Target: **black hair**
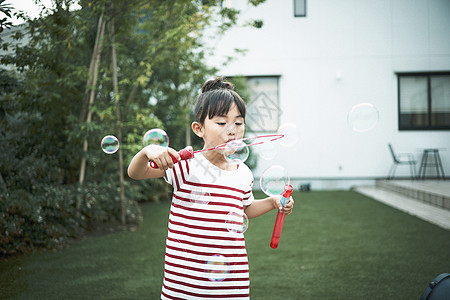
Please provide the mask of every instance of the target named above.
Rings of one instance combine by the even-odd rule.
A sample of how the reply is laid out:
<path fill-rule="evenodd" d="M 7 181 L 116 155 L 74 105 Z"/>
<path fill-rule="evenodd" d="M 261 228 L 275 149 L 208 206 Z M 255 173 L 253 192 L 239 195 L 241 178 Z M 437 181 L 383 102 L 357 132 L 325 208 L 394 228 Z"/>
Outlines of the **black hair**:
<path fill-rule="evenodd" d="M 210 119 L 217 115 L 222 116 L 227 114 L 233 103 L 235 104 L 244 120 L 246 112 L 244 100 L 234 90 L 234 86 L 232 83 L 228 82 L 222 77 L 215 77 L 217 78 L 206 81 L 202 87 L 202 92 L 198 98 L 194 108 L 195 120 L 199 123 L 203 125 L 207 115 L 209 119 Z"/>

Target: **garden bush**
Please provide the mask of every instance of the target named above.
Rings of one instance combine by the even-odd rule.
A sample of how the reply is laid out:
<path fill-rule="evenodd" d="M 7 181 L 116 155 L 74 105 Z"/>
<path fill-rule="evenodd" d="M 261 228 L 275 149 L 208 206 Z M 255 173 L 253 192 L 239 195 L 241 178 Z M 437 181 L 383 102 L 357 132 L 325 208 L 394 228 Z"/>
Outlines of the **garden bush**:
<path fill-rule="evenodd" d="M 82 186 L 78 185 L 42 186 L 32 193 L 23 189 L 6 192 L 2 191 L 0 195 L 0 254 L 7 255 L 29 252 L 39 248 L 55 249 L 63 247 L 70 239 L 78 237 L 83 234 L 105 224 L 118 224 L 121 216 L 121 205 L 117 186 L 112 183 L 103 181 L 99 183 L 89 183 Z M 139 204 L 135 201 L 129 200 L 125 209 L 126 225 L 139 225 L 142 221 L 142 216 Z M 77 210 L 77 202 L 81 203 Z"/>

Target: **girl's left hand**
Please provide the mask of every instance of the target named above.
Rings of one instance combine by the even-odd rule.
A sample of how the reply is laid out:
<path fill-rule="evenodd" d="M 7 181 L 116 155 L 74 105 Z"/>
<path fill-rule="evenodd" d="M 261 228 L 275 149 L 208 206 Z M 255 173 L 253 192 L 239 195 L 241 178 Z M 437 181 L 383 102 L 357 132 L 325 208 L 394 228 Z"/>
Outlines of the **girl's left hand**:
<path fill-rule="evenodd" d="M 294 202 L 293 198 L 291 196 L 288 200 L 287 199 L 284 207 L 282 206 L 281 201 L 282 196 L 280 195 L 272 197 L 274 198 L 274 204 L 275 208 L 285 215 L 288 215 L 292 213 Z"/>

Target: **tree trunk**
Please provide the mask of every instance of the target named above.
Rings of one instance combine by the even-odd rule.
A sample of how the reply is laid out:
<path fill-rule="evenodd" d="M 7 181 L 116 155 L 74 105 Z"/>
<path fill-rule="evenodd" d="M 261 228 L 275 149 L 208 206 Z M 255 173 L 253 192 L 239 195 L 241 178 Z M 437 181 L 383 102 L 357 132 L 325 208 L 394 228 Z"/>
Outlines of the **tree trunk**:
<path fill-rule="evenodd" d="M 94 46 L 92 58 L 91 59 L 89 77 L 86 88 L 86 93 L 88 102 L 88 106 L 87 115 L 85 120 L 83 120 L 85 113 L 80 116 L 80 121 L 88 124 L 91 122 L 92 114 L 92 107 L 94 102 L 95 96 L 95 89 L 97 82 L 99 70 L 100 61 L 101 57 L 101 50 L 102 46 L 105 27 L 105 22 L 103 19 L 103 12 L 99 18 L 98 25 L 98 29 L 96 37 L 96 42 Z M 83 184 L 85 175 L 86 163 L 86 158 L 88 147 L 88 141 L 86 136 L 83 142 L 83 156 L 81 160 L 79 180 L 79 184 Z M 81 204 L 81 199 L 78 199 L 76 204 L 77 212 Z"/>
<path fill-rule="evenodd" d="M 7 189 L 8 191 L 7 186 L 4 180 L 2 175 L 1 174 L 0 172 L 0 185 L 4 191 L 7 191 Z"/>
<path fill-rule="evenodd" d="M 86 117 L 87 109 L 89 102 L 90 91 L 96 87 L 93 84 L 93 76 L 96 63 L 97 59 L 98 52 L 99 52 L 101 47 L 99 47 L 100 39 L 103 35 L 102 30 L 104 30 L 103 14 L 101 14 L 99 18 L 98 23 L 97 32 L 94 47 L 91 59 L 89 70 L 89 75 L 86 83 L 85 96 L 85 100 L 83 104 L 82 111 L 80 115 L 80 123 L 85 121 Z"/>
<path fill-rule="evenodd" d="M 120 112 L 119 100 L 120 100 L 119 94 L 117 72 L 117 62 L 115 44 L 115 36 L 114 21 L 112 18 L 111 23 L 111 45 L 112 63 L 113 93 L 115 105 L 116 113 L 116 128 L 118 136 L 119 141 L 122 142 L 122 136 Z M 123 226 L 126 222 L 125 218 L 126 204 L 124 189 L 123 159 L 123 154 L 122 147 L 119 147 L 118 153 L 119 157 L 119 167 L 120 189 L 121 211 L 121 220 Z"/>

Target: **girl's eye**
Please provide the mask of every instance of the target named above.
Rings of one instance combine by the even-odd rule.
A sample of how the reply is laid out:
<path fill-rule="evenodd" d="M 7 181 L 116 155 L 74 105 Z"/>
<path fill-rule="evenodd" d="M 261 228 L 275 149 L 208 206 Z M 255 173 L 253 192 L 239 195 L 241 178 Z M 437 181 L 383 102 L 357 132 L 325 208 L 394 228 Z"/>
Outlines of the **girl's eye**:
<path fill-rule="evenodd" d="M 244 123 L 234 123 L 238 126 L 239 126 L 243 124 Z"/>
<path fill-rule="evenodd" d="M 226 124 L 225 122 L 218 122 L 217 124 L 222 126 Z"/>

